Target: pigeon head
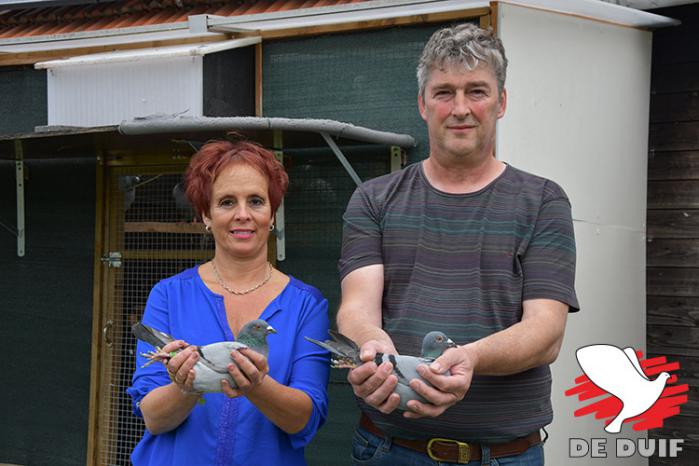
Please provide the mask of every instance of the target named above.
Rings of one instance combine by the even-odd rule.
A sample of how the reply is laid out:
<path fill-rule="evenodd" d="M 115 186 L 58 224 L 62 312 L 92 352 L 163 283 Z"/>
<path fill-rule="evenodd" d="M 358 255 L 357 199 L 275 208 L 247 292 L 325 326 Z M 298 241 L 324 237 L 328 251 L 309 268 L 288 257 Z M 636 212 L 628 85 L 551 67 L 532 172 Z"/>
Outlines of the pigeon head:
<path fill-rule="evenodd" d="M 259 319 L 248 322 L 241 329 L 240 333 L 240 337 L 247 336 L 252 336 L 264 339 L 268 335 L 273 333 L 277 333 L 275 329 L 264 320 Z"/>
<path fill-rule="evenodd" d="M 442 332 L 438 331 L 432 331 L 425 335 L 422 345 L 422 357 L 434 359 L 439 358 L 446 349 L 458 346 Z"/>
<path fill-rule="evenodd" d="M 261 319 L 257 319 L 246 323 L 241 329 L 236 339 L 237 342 L 241 343 L 254 350 L 266 356 L 268 355 L 268 345 L 266 339 L 267 336 L 272 333 L 277 333 L 275 329 L 265 321 Z"/>

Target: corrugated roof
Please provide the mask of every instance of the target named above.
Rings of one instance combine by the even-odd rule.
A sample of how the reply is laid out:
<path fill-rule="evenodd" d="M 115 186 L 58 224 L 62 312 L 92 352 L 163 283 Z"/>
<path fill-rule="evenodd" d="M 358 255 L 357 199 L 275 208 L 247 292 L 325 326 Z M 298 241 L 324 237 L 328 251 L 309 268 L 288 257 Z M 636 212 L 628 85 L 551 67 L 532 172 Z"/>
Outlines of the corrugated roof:
<path fill-rule="evenodd" d="M 234 16 L 278 12 L 306 8 L 312 8 L 364 2 L 368 0 L 145 0 L 128 0 L 73 6 L 58 6 L 39 8 L 23 8 L 0 11 L 0 39 L 18 38 L 62 34 L 69 34 L 74 32 L 106 30 L 175 23 L 186 23 L 189 15 L 206 14 L 222 16 Z"/>

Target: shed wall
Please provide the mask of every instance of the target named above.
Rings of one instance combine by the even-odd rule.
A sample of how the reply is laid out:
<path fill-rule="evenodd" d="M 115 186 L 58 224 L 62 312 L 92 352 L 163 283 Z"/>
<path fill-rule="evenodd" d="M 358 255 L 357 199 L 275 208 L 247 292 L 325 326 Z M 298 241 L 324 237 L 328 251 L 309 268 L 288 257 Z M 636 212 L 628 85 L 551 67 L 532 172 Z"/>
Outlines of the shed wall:
<path fill-rule="evenodd" d="M 649 354 L 664 355 L 680 362 L 679 378 L 689 385 L 689 402 L 681 407 L 681 414 L 666 420 L 664 427 L 650 432 L 653 438 L 685 438 L 682 455 L 677 460 L 651 458 L 650 465 L 694 465 L 699 454 L 699 438 L 696 434 L 699 421 L 699 47 L 699 3 L 687 6 L 657 10 L 656 13 L 682 20 L 682 25 L 658 31 L 654 33 L 648 174 L 647 307 L 648 311 L 647 342 Z"/>
<path fill-rule="evenodd" d="M 418 146 L 407 154 L 410 162 L 424 159 L 428 153 L 426 126 L 418 113 L 416 68 L 423 46 L 433 32 L 443 25 L 428 25 L 412 27 L 396 27 L 391 29 L 269 42 L 264 44 L 263 116 L 302 118 L 326 118 L 384 130 L 413 135 Z"/>
<path fill-rule="evenodd" d="M 0 111 L 4 112 L 0 120 L 0 134 L 20 133 L 33 131 L 35 126 L 47 124 L 47 88 L 46 75 L 43 70 L 36 70 L 29 66 L 14 66 L 12 67 L 0 67 Z"/>
<path fill-rule="evenodd" d="M 581 309 L 579 313 L 569 315 L 564 342 L 557 360 L 552 366 L 554 421 L 549 429 L 550 439 L 546 444 L 546 460 L 552 464 L 572 464 L 569 454 L 569 438 L 605 438 L 610 452 L 604 459 L 581 458 L 576 464 L 648 464 L 640 455 L 618 460 L 615 454 L 615 436 L 604 432 L 602 422 L 589 416 L 576 417 L 573 412 L 587 404 L 564 394 L 582 372 L 575 357 L 575 351 L 582 346 L 603 343 L 645 351 L 645 230 L 646 164 L 650 79 L 651 33 L 576 17 L 504 4 L 498 4 L 498 30 L 508 52 L 508 109 L 498 128 L 497 155 L 504 161 L 555 181 L 563 187 L 571 201 L 577 247 L 576 288 Z M 633 431 L 627 423 L 622 433 L 625 438 L 645 437 L 646 433 Z"/>
<path fill-rule="evenodd" d="M 57 161 L 31 161 L 25 163 L 27 178 L 25 186 L 27 244 L 25 257 L 17 257 L 16 236 L 0 228 L 0 340 L 3 344 L 5 365 L 0 391 L 2 402 L 2 421 L 0 425 L 0 462 L 36 466 L 72 466 L 86 462 L 92 321 L 93 256 L 95 225 L 95 170 L 94 159 L 70 159 Z M 16 226 L 15 162 L 0 161 L 0 222 Z"/>

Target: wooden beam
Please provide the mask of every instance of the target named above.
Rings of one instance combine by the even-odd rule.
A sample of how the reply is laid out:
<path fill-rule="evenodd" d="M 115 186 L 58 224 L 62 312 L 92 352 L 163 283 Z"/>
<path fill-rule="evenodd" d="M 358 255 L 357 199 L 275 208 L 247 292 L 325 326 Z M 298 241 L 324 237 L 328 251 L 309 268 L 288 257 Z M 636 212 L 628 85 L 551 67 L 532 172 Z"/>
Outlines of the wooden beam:
<path fill-rule="evenodd" d="M 699 209 L 699 180 L 672 180 L 668 181 L 652 181 L 648 182 L 648 186 L 647 209 L 659 209 L 663 208 L 674 209 L 682 208 L 689 209 Z"/>
<path fill-rule="evenodd" d="M 647 296 L 699 297 L 699 268 L 685 267 L 681 268 L 665 267 L 649 267 L 646 272 L 647 282 Z M 698 355 L 699 353 L 699 340 L 695 346 Z M 687 340 L 686 344 L 690 344 Z"/>
<path fill-rule="evenodd" d="M 649 239 L 662 238 L 697 238 L 699 235 L 699 210 L 689 209 L 670 209 L 666 210 L 649 210 L 647 213 L 647 235 Z"/>
<path fill-rule="evenodd" d="M 263 117 L 263 57 L 262 42 L 255 45 L 255 95 L 255 115 L 259 117 Z"/>
<path fill-rule="evenodd" d="M 699 180 L 699 150 L 694 151 L 653 152 L 649 153 L 648 168 L 648 181 L 671 180 Z"/>
<path fill-rule="evenodd" d="M 349 22 L 340 24 L 325 25 L 274 30 L 266 31 L 259 31 L 259 35 L 264 39 L 279 39 L 293 37 L 349 32 L 363 30 L 378 29 L 399 26 L 407 26 L 423 24 L 444 22 L 477 18 L 490 14 L 490 8 L 472 8 L 447 12 L 433 13 L 375 20 Z M 247 34 L 235 35 L 240 38 Z M 256 32 L 246 35 L 258 35 Z"/>
<path fill-rule="evenodd" d="M 95 236 L 93 268 L 93 295 L 92 318 L 91 349 L 90 382 L 88 410 L 88 429 L 86 465 L 90 466 L 98 463 L 99 404 L 100 385 L 101 381 L 100 376 L 101 345 L 99 343 L 101 336 L 100 329 L 103 292 L 103 265 L 100 259 L 104 249 L 105 234 L 104 225 L 106 202 L 104 184 L 106 168 L 101 148 L 98 144 L 97 151 L 95 193 Z"/>
<path fill-rule="evenodd" d="M 122 260 L 193 260 L 204 261 L 209 260 L 214 256 L 214 249 L 206 250 L 188 250 L 126 250 L 122 252 Z"/>
<path fill-rule="evenodd" d="M 697 131 L 697 122 L 691 121 L 683 122 L 656 123 L 650 125 L 649 144 L 649 149 L 657 152 L 662 151 L 699 150 L 699 131 Z"/>
<path fill-rule="evenodd" d="M 124 222 L 124 233 L 162 233 L 185 234 L 207 234 L 203 223 L 182 223 L 160 222 Z"/>
<path fill-rule="evenodd" d="M 491 27 L 493 31 L 497 34 L 498 26 L 497 20 L 498 10 L 498 1 L 490 1 L 490 12 L 488 15 L 484 15 L 481 19 L 481 27 L 487 27 L 487 26 Z M 483 18 L 487 18 L 486 17 L 490 19 L 487 21 L 488 25 L 484 24 Z"/>
<path fill-rule="evenodd" d="M 654 239 L 647 244 L 647 267 L 699 267 L 699 238 L 694 239 Z M 699 236 L 699 231 L 696 235 Z"/>
<path fill-rule="evenodd" d="M 647 299 L 647 326 L 669 325 L 691 327 L 699 327 L 699 297 L 679 297 L 649 296 Z"/>

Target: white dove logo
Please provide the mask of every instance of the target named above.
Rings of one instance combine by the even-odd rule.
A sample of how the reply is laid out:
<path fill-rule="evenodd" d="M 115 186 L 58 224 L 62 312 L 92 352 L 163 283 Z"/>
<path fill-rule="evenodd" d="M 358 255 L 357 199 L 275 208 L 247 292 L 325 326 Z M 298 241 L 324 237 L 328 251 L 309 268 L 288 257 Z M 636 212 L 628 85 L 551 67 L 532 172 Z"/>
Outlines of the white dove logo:
<path fill-rule="evenodd" d="M 622 350 L 616 346 L 604 344 L 585 346 L 577 350 L 576 356 L 580 366 L 589 379 L 598 387 L 619 399 L 623 406 L 620 412 L 604 429 L 610 433 L 620 433 L 623 422 L 628 419 L 640 415 L 652 407 L 661 395 L 670 376 L 667 372 L 663 372 L 654 380 L 649 380 L 642 369 L 634 349 L 629 347 Z"/>

